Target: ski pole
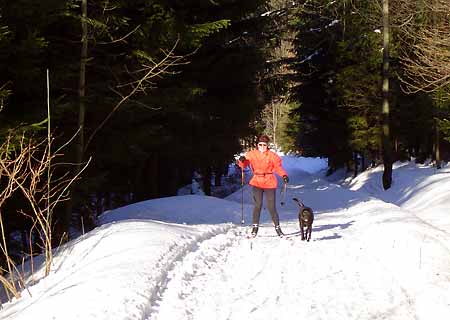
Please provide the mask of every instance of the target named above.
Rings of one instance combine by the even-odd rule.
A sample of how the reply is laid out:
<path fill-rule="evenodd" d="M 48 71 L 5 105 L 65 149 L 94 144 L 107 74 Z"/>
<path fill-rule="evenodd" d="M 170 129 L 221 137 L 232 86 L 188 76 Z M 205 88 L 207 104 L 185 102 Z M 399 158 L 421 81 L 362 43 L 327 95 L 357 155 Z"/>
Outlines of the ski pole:
<path fill-rule="evenodd" d="M 281 190 L 281 206 L 283 206 L 285 202 L 286 192 L 287 184 L 286 181 L 283 185 L 283 186 Z"/>
<path fill-rule="evenodd" d="M 241 223 L 243 226 L 244 222 L 244 170 L 245 169 L 241 168 Z"/>

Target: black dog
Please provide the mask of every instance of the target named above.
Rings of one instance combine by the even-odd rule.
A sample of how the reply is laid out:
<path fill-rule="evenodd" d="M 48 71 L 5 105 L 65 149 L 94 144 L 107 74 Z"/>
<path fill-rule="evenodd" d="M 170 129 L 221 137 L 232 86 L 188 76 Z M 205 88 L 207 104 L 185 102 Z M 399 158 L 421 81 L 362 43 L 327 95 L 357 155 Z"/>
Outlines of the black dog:
<path fill-rule="evenodd" d="M 299 201 L 297 198 L 293 198 L 293 201 L 297 202 L 300 208 L 298 216 L 301 234 L 301 240 L 305 240 L 310 241 L 311 237 L 312 229 L 312 225 L 314 220 L 314 216 L 313 211 L 311 208 L 304 206 L 303 202 Z M 306 231 L 305 229 L 306 226 Z"/>

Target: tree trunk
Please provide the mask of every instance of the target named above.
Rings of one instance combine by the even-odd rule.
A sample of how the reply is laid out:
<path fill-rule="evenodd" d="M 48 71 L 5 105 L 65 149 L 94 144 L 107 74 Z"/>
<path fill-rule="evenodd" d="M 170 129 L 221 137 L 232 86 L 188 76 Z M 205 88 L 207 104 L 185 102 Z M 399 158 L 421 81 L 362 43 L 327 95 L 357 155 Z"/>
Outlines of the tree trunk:
<path fill-rule="evenodd" d="M 222 179 L 222 173 L 218 168 L 215 172 L 215 181 L 214 186 L 217 187 L 221 186 L 222 184 L 221 177 Z"/>
<path fill-rule="evenodd" d="M 273 143 L 276 147 L 277 145 L 277 131 L 279 115 L 278 109 L 279 107 L 278 102 L 274 102 L 276 103 L 272 103 L 272 114 L 273 130 L 272 135 L 273 133 Z"/>
<path fill-rule="evenodd" d="M 439 108 L 442 107 L 441 103 L 442 99 L 441 90 L 437 90 L 439 91 L 434 95 L 436 96 L 437 94 L 437 100 L 435 97 L 434 116 L 435 137 L 434 148 L 434 154 L 436 166 L 437 169 L 441 169 L 440 145 L 440 135 L 438 121 L 439 112 Z M 438 18 L 436 14 L 437 13 L 433 13 L 433 26 L 436 26 L 438 22 L 437 20 Z M 432 4 L 436 4 L 436 0 L 434 0 Z"/>
<path fill-rule="evenodd" d="M 97 192 L 96 195 L 96 215 L 98 216 L 103 213 L 104 209 L 103 198 L 103 193 L 101 192 Z"/>
<path fill-rule="evenodd" d="M 440 146 L 440 134 L 437 117 L 435 120 L 435 147 L 434 145 L 436 167 L 437 169 L 441 169 L 441 165 Z"/>
<path fill-rule="evenodd" d="M 88 45 L 87 28 L 87 0 L 81 0 L 81 27 L 82 31 L 81 40 L 80 68 L 79 79 L 79 99 L 78 122 L 78 138 L 75 147 L 75 161 L 76 165 L 75 170 L 75 175 L 80 172 L 83 159 L 84 147 L 84 133 L 85 111 L 85 97 L 86 93 L 85 89 L 86 83 L 86 66 Z M 77 184 L 75 181 L 70 191 L 70 196 L 65 209 L 65 214 L 61 222 L 62 224 L 62 228 L 67 232 L 66 235 L 68 239 L 68 232 L 71 222 L 72 213 L 74 205 L 74 196 L 76 192 Z"/>
<path fill-rule="evenodd" d="M 390 120 L 389 97 L 389 47 L 390 43 L 389 16 L 389 0 L 383 0 L 383 86 L 382 90 L 383 92 L 382 115 L 382 139 L 383 159 L 384 169 L 382 181 L 383 183 L 383 188 L 386 190 L 390 188 L 392 183 L 392 148 L 390 138 L 390 126 L 389 122 Z"/>
<path fill-rule="evenodd" d="M 112 198 L 111 191 L 110 193 L 109 191 L 105 193 L 105 208 L 106 210 L 110 210 L 113 209 L 112 206 Z"/>
<path fill-rule="evenodd" d="M 212 171 L 210 166 L 203 168 L 202 172 L 203 190 L 205 194 L 205 195 L 210 196 L 211 194 L 211 183 Z"/>
<path fill-rule="evenodd" d="M 81 168 L 81 164 L 83 160 L 84 142 L 84 134 L 85 112 L 85 100 L 86 92 L 85 88 L 86 84 L 86 67 L 88 48 L 87 25 L 87 0 L 82 0 L 82 17 L 81 21 L 82 31 L 82 35 L 81 44 L 82 42 L 80 65 L 79 88 L 79 108 L 78 127 L 79 129 L 76 158 L 77 162 L 77 174 Z"/>

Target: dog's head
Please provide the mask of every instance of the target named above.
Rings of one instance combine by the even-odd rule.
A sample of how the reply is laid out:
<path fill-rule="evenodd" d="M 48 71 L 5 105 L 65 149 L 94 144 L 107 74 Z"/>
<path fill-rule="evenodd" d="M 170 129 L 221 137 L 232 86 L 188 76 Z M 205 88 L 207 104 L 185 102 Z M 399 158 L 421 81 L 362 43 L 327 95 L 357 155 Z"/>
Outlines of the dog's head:
<path fill-rule="evenodd" d="M 296 198 L 291 199 L 294 201 L 298 204 L 299 208 L 299 219 L 301 219 L 306 222 L 312 222 L 314 218 L 313 214 L 313 210 L 310 208 L 305 206 L 303 202 Z"/>
<path fill-rule="evenodd" d="M 307 224 L 312 223 L 313 219 L 313 213 L 311 208 L 303 208 L 300 212 L 299 214 L 301 219 Z"/>

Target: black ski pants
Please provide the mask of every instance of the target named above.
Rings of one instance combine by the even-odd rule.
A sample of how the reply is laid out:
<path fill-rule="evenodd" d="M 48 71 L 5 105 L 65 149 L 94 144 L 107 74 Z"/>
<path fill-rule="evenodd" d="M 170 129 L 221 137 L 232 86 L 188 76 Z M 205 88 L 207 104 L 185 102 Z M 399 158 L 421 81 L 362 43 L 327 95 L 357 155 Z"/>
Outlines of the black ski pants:
<path fill-rule="evenodd" d="M 267 209 L 269 210 L 272 220 L 275 226 L 279 226 L 279 217 L 278 213 L 276 209 L 275 201 L 276 197 L 276 189 L 264 189 L 253 186 L 252 192 L 255 205 L 253 211 L 253 224 L 259 225 L 261 209 L 262 209 L 263 198 L 263 194 L 265 194 L 266 200 Z"/>

